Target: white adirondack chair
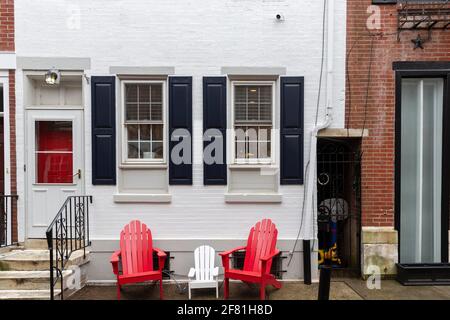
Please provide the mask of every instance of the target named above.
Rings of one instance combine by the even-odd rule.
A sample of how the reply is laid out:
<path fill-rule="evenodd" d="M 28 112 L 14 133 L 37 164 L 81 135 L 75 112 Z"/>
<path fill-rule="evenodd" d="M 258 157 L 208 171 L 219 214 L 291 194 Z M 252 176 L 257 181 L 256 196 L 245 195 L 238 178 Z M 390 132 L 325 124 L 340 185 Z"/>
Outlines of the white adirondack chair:
<path fill-rule="evenodd" d="M 189 278 L 189 282 L 188 286 L 189 292 L 189 299 L 191 299 L 191 289 L 204 288 L 216 288 L 216 298 L 220 297 L 219 296 L 218 277 L 219 267 L 214 267 L 215 255 L 215 251 L 211 246 L 204 245 L 195 249 L 194 253 L 195 261 L 195 267 L 190 269 L 188 276 Z"/>

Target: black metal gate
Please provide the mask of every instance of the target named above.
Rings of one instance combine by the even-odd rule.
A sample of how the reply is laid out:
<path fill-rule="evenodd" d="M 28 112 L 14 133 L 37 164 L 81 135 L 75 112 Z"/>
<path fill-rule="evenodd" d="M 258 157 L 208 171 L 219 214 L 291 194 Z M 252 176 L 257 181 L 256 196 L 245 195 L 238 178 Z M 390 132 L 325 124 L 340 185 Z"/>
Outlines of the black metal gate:
<path fill-rule="evenodd" d="M 330 264 L 337 268 L 360 272 L 360 245 L 361 223 L 361 166 L 360 139 L 347 139 L 343 140 L 326 138 L 322 138 L 318 140 L 317 159 L 317 190 L 319 254 L 319 264 Z"/>

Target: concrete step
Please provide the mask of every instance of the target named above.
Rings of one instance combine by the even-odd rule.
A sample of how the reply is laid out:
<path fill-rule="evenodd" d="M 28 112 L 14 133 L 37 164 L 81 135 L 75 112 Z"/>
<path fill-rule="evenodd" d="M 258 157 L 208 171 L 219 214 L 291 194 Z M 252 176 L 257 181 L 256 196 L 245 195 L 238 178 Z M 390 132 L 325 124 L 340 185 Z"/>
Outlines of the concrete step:
<path fill-rule="evenodd" d="M 27 239 L 23 244 L 26 250 L 27 249 L 31 250 L 32 249 L 44 250 L 48 248 L 48 245 L 46 239 Z"/>
<path fill-rule="evenodd" d="M 47 250 L 48 248 L 48 244 L 46 239 L 28 239 L 24 241 L 26 242 L 21 243 L 20 245 L 24 247 L 25 249 L 30 250 Z M 67 241 L 70 246 L 70 242 L 72 242 L 73 247 L 82 247 L 83 242 L 80 240 L 76 240 L 72 239 L 74 240 L 67 240 Z M 53 246 L 56 247 L 56 240 L 53 241 Z"/>
<path fill-rule="evenodd" d="M 0 255 L 0 271 L 44 271 L 49 269 L 49 250 L 14 250 Z M 72 265 L 76 265 L 81 266 L 89 261 L 89 252 L 86 250 L 86 258 L 83 257 L 83 250 L 79 250 L 74 252 L 73 252 L 65 268 L 67 268 Z"/>
<path fill-rule="evenodd" d="M 0 290 L 0 300 L 46 300 L 50 299 L 50 291 L 48 290 Z M 60 294 L 60 290 L 55 290 L 55 298 L 57 298 Z"/>
<path fill-rule="evenodd" d="M 0 247 L 0 255 L 10 252 L 13 250 L 23 250 L 26 248 L 22 245 L 18 244 L 19 245 L 15 245 L 4 247 Z"/>
<path fill-rule="evenodd" d="M 50 276 L 49 271 L 0 271 L 0 290 L 45 290 L 49 289 Z M 70 275 L 74 274 L 73 270 L 63 270 L 64 286 L 67 287 L 67 282 Z M 55 274 L 56 277 L 56 271 Z"/>

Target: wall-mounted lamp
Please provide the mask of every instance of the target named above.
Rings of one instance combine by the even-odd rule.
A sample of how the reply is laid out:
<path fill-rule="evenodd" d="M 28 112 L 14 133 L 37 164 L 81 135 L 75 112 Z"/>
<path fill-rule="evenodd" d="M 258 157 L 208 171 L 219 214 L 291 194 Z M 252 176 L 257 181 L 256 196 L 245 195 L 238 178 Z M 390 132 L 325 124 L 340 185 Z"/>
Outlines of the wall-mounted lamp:
<path fill-rule="evenodd" d="M 59 71 L 55 69 L 50 69 L 45 75 L 45 82 L 50 85 L 54 85 L 59 84 L 61 76 Z"/>

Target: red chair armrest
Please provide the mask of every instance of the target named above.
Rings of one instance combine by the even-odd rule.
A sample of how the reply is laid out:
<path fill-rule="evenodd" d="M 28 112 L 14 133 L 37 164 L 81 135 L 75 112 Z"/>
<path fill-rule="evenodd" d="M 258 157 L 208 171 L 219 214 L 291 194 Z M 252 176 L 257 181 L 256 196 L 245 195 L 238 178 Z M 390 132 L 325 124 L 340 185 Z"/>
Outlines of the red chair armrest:
<path fill-rule="evenodd" d="M 246 246 L 242 246 L 235 248 L 228 251 L 227 251 L 220 253 L 218 254 L 223 257 L 224 256 L 228 256 L 232 253 L 237 251 L 246 249 Z"/>
<path fill-rule="evenodd" d="M 279 254 L 280 252 L 280 251 L 276 249 L 273 253 L 267 255 L 259 259 L 261 259 L 261 260 L 266 262 L 271 259 L 275 256 Z"/>
<path fill-rule="evenodd" d="M 155 248 L 154 246 L 153 251 L 155 251 L 157 253 L 158 259 L 158 264 L 159 270 L 161 273 L 164 267 L 165 263 L 165 262 L 167 255 L 165 252 L 158 248 Z"/>
<path fill-rule="evenodd" d="M 118 275 L 119 271 L 118 270 L 119 258 L 121 254 L 121 251 L 119 250 L 117 251 L 115 251 L 112 255 L 110 261 L 112 265 L 113 269 L 113 273 L 117 275 Z"/>
<path fill-rule="evenodd" d="M 265 276 L 263 275 L 266 274 L 270 273 L 270 270 L 267 270 L 267 264 L 268 260 L 272 259 L 275 255 L 276 256 L 280 251 L 276 249 L 275 250 L 273 253 L 269 254 L 264 257 L 260 258 L 261 262 L 261 276 Z"/>
<path fill-rule="evenodd" d="M 158 248 L 153 248 L 153 250 L 157 253 L 158 257 L 166 257 L 167 255 L 165 252 Z"/>
<path fill-rule="evenodd" d="M 242 247 L 238 247 L 231 250 L 220 253 L 219 254 L 222 258 L 222 262 L 224 269 L 224 270 L 226 273 L 229 269 L 229 259 L 230 259 L 229 255 L 234 252 L 241 250 L 246 249 L 246 246 L 240 246 Z"/>

